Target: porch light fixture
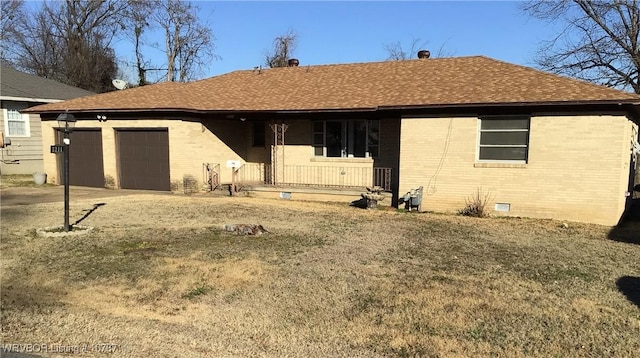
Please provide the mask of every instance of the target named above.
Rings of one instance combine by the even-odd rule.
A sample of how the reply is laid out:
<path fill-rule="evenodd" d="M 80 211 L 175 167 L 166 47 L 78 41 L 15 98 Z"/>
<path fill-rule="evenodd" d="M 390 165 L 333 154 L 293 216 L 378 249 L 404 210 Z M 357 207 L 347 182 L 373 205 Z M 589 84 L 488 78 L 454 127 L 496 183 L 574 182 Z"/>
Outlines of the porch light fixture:
<path fill-rule="evenodd" d="M 57 118 L 58 124 L 60 128 L 64 128 L 64 137 L 63 141 L 64 145 L 64 216 L 64 232 L 70 232 L 69 217 L 69 150 L 70 140 L 69 136 L 75 126 L 76 122 L 77 122 L 73 114 L 67 113 L 62 113 Z"/>

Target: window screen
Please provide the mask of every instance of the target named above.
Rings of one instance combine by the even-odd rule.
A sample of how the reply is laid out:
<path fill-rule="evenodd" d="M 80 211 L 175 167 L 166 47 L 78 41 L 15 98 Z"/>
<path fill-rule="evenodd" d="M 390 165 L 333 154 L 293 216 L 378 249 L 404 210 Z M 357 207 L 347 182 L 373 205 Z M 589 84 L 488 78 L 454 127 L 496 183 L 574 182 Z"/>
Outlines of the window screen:
<path fill-rule="evenodd" d="M 481 118 L 479 149 L 479 160 L 488 161 L 511 161 L 526 162 L 528 159 L 528 146 L 530 117 L 497 117 Z"/>

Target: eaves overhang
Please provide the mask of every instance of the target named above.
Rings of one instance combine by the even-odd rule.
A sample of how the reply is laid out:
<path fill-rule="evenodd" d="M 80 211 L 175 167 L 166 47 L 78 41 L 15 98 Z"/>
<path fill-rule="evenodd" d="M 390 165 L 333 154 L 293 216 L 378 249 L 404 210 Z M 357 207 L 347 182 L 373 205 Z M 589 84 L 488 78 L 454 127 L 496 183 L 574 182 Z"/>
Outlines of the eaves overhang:
<path fill-rule="evenodd" d="M 378 107 L 379 110 L 427 109 L 448 108 L 468 108 L 491 107 L 557 107 L 561 106 L 565 107 L 572 106 L 591 106 L 595 105 L 624 106 L 622 105 L 640 106 L 640 100 L 598 100 L 576 101 L 572 101 L 520 102 L 505 102 L 483 103 L 448 103 L 436 104 L 414 105 L 387 105 Z"/>
<path fill-rule="evenodd" d="M 603 109 L 627 112 L 638 120 L 640 116 L 640 100 L 627 100 L 560 101 L 538 102 L 454 103 L 412 105 L 390 105 L 349 108 L 312 108 L 290 109 L 248 109 L 244 108 L 228 109 L 203 109 L 178 107 L 174 108 L 106 108 L 76 109 L 70 108 L 64 111 L 76 114 L 94 115 L 107 113 L 120 114 L 148 114 L 152 113 L 165 114 L 183 113 L 193 115 L 230 115 L 234 114 L 261 115 L 293 115 L 320 114 L 388 112 L 398 113 L 409 112 L 418 113 L 422 111 L 434 112 L 440 110 L 449 112 L 462 111 L 477 111 L 508 108 L 522 110 L 570 109 L 574 110 L 585 109 Z M 25 110 L 26 112 L 43 114 L 43 118 L 49 119 L 50 115 L 65 112 L 60 110 L 34 110 L 30 108 Z"/>

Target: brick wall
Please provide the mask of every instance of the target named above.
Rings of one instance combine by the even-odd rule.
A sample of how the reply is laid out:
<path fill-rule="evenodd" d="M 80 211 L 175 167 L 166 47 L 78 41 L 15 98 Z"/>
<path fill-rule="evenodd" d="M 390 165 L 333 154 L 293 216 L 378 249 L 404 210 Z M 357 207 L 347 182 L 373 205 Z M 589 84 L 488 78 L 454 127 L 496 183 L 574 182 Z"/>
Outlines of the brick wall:
<path fill-rule="evenodd" d="M 105 122 L 82 120 L 76 124 L 76 128 L 102 128 L 104 172 L 106 177 L 113 178 L 113 186 L 119 189 L 116 149 L 116 128 L 167 128 L 169 137 L 170 181 L 174 184 L 180 186 L 185 177 L 193 177 L 203 181 L 203 163 L 221 163 L 221 182 L 231 182 L 231 169 L 226 167 L 226 160 L 242 160 L 246 153 L 246 143 L 244 139 L 245 124 L 239 122 L 223 121 L 199 122 L 175 120 L 109 120 Z M 54 129 L 57 125 L 57 121 L 42 121 L 43 134 L 42 138 L 44 149 L 55 143 L 55 133 Z M 56 184 L 56 155 L 45 153 L 44 160 L 44 170 L 48 174 L 48 181 Z M 237 138 L 233 137 L 239 133 L 243 136 Z"/>
<path fill-rule="evenodd" d="M 194 177 L 204 182 L 202 164 L 207 163 L 220 164 L 220 183 L 231 183 L 231 168 L 226 167 L 227 160 L 238 160 L 242 162 L 271 163 L 271 146 L 273 142 L 273 132 L 266 126 L 266 142 L 264 147 L 253 147 L 251 139 L 251 123 L 237 120 L 222 121 L 218 120 L 189 121 L 173 120 L 117 120 L 107 119 L 106 123 L 95 120 L 81 120 L 77 122 L 76 127 L 102 128 L 104 171 L 107 183 L 114 188 L 119 188 L 116 147 L 116 128 L 168 128 L 169 142 L 170 178 L 173 189 L 180 190 L 185 177 Z M 289 126 L 285 136 L 284 162 L 287 166 L 341 167 L 365 169 L 373 167 L 373 160 L 368 158 L 324 158 L 314 157 L 311 142 L 311 120 L 288 121 Z M 42 121 L 44 149 L 55 143 L 54 129 L 57 125 L 56 121 Z M 345 170 L 336 183 L 340 185 L 352 185 L 361 183 L 363 172 Z M 44 160 L 45 173 L 49 173 L 49 182 L 56 183 L 56 155 L 46 153 Z M 372 173 L 367 175 L 372 179 Z"/>
<path fill-rule="evenodd" d="M 490 210 L 497 203 L 509 203 L 512 209 L 507 213 L 494 213 L 520 216 L 552 218 L 610 224 L 615 224 L 624 210 L 625 193 L 628 189 L 631 138 L 633 134 L 633 124 L 623 116 L 605 115 L 560 116 L 540 115 L 531 118 L 528 164 L 502 165 L 476 162 L 479 120 L 475 117 L 455 117 L 404 118 L 401 122 L 390 120 L 381 124 L 381 156 L 376 162 L 377 166 L 399 167 L 399 195 L 422 184 L 425 189 L 423 210 L 455 211 L 465 206 L 465 199 L 480 189 L 491 194 Z M 226 167 L 226 160 L 256 161 L 268 158 L 271 141 L 268 127 L 266 148 L 251 148 L 249 124 L 238 121 L 206 121 L 202 122 L 173 120 L 108 120 L 104 122 L 80 120 L 76 127 L 102 127 L 105 176 L 113 178 L 114 187 L 119 187 L 117 170 L 115 128 L 168 128 L 170 147 L 170 181 L 181 183 L 186 175 L 202 180 L 202 163 L 221 163 L 221 182 L 231 182 L 231 169 Z M 374 160 L 363 158 L 314 158 L 311 143 L 311 121 L 301 120 L 291 123 L 286 135 L 285 161 L 287 165 L 371 167 Z M 42 121 L 42 143 L 44 149 L 55 143 L 54 128 L 58 124 L 54 121 Z M 56 154 L 44 154 L 44 168 L 50 182 L 56 183 Z M 393 154 L 400 146 L 400 160 L 394 164 Z"/>
<path fill-rule="evenodd" d="M 504 164 L 480 163 L 476 160 L 479 122 L 477 117 L 457 117 L 403 118 L 401 125 L 400 175 L 400 195 L 412 188 L 424 186 L 423 210 L 446 211 L 456 211 L 464 207 L 466 199 L 480 189 L 490 196 L 490 212 L 496 203 L 510 203 L 509 213 L 496 212 L 492 213 L 519 216 L 563 219 L 612 225 L 617 223 L 624 209 L 625 193 L 628 189 L 630 154 L 630 142 L 634 125 L 623 116 L 605 115 L 564 116 L 560 115 L 540 115 L 531 117 L 528 164 Z"/>

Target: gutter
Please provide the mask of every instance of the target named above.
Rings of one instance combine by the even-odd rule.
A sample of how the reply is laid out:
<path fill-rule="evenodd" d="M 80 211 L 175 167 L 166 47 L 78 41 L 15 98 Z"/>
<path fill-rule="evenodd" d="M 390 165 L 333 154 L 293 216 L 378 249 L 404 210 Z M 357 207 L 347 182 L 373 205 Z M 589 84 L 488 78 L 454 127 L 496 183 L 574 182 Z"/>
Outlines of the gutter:
<path fill-rule="evenodd" d="M 363 112 L 374 112 L 380 110 L 380 107 L 363 107 L 365 108 L 341 109 L 326 109 L 304 110 L 278 110 L 273 113 L 280 114 L 297 114 L 320 113 L 340 113 Z"/>
<path fill-rule="evenodd" d="M 23 112 L 45 114 L 52 114 L 65 112 L 93 114 L 104 113 L 135 113 L 152 112 L 156 113 L 175 112 L 179 112 L 199 114 L 235 114 L 239 113 L 254 114 L 302 114 L 325 113 L 347 113 L 364 112 L 387 111 L 410 110 L 435 109 L 491 108 L 500 107 L 522 108 L 523 107 L 547 107 L 570 106 L 590 106 L 595 105 L 618 106 L 630 106 L 637 109 L 637 114 L 640 115 L 640 100 L 634 100 L 629 99 L 625 100 L 585 101 L 543 102 L 513 102 L 491 103 L 460 103 L 417 105 L 391 105 L 371 107 L 351 108 L 329 108 L 307 109 L 272 109 L 262 110 L 240 109 L 226 109 L 222 110 L 210 109 L 176 108 L 145 108 L 123 109 L 111 108 L 95 109 L 63 109 L 39 111 L 32 108 L 25 109 Z M 60 102 L 60 100 L 55 100 L 55 102 Z"/>
<path fill-rule="evenodd" d="M 381 110 L 392 110 L 415 109 L 427 109 L 450 108 L 466 108 L 471 107 L 475 108 L 482 107 L 522 107 L 545 106 L 568 106 L 591 105 L 616 105 L 620 106 L 625 105 L 640 106 L 640 99 L 635 101 L 631 100 L 579 101 L 565 101 L 543 102 L 508 102 L 484 103 L 445 104 L 423 105 L 403 105 L 381 106 L 377 107 Z"/>
<path fill-rule="evenodd" d="M 176 108 L 146 108 L 124 109 L 84 109 L 80 110 L 76 109 L 42 110 L 33 110 L 31 107 L 22 111 L 26 113 L 49 114 L 55 114 L 64 112 L 94 114 L 111 113 L 138 113 L 153 112 L 157 113 L 176 112 L 180 112 L 202 114 L 235 114 L 240 113 L 255 114 L 259 113 L 264 114 L 268 113 L 273 114 L 297 114 L 320 113 L 333 113 L 356 112 L 373 112 L 380 109 L 376 107 L 367 107 L 363 108 L 333 109 L 312 109 L 290 110 L 250 110 L 244 109 L 206 110 L 198 109 Z"/>

